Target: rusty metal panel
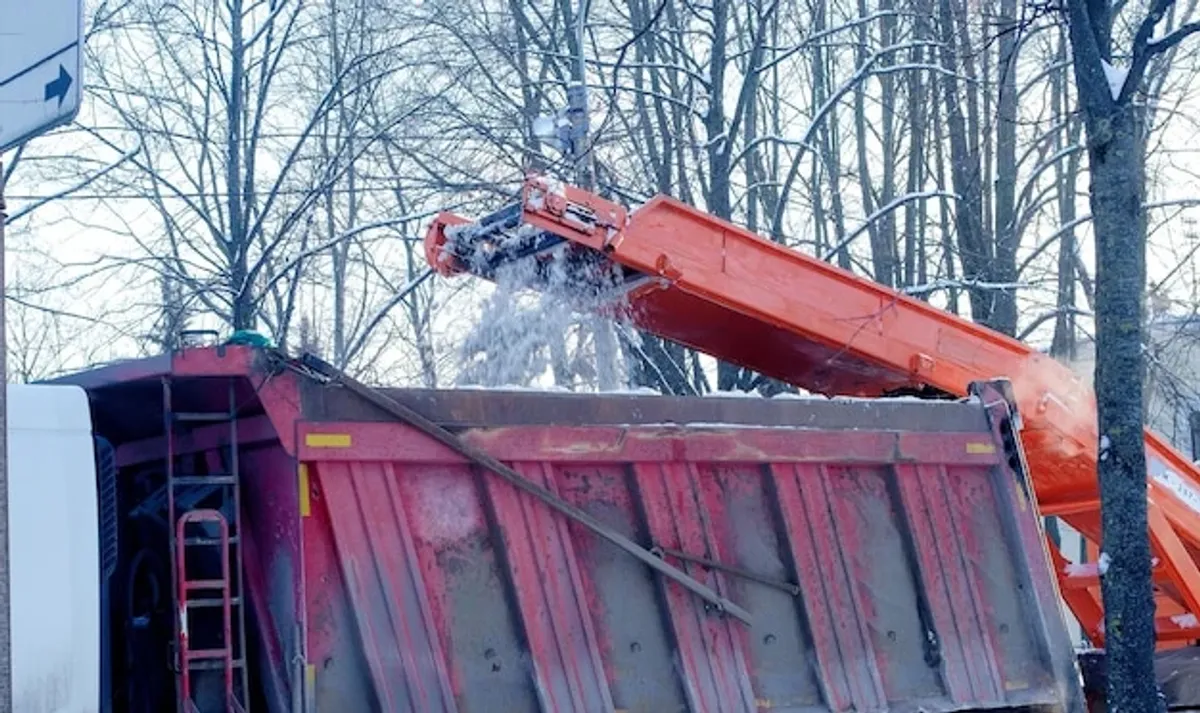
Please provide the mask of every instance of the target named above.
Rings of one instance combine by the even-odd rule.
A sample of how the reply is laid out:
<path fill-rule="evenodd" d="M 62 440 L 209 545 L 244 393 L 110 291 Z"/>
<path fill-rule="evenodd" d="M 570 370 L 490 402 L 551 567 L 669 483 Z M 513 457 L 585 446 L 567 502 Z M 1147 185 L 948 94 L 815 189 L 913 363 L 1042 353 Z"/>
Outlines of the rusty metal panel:
<path fill-rule="evenodd" d="M 343 576 L 348 584 L 348 591 L 374 688 L 383 710 L 454 711 L 444 658 L 428 602 L 428 591 L 415 550 L 408 513 L 399 486 L 401 472 L 391 463 L 321 463 L 319 469 L 321 489 L 328 512 Z"/>
<path fill-rule="evenodd" d="M 413 429 L 375 419 L 299 423 L 298 456 L 308 475 L 302 531 L 305 654 L 315 710 L 354 710 L 574 712 L 936 711 L 1041 706 L 1075 712 L 1079 701 L 1067 639 L 1036 518 L 979 404 L 908 404 L 890 416 L 869 415 L 870 402 L 857 405 L 870 428 L 820 427 L 662 426 L 686 421 L 686 403 L 642 426 L 622 425 L 617 415 L 590 419 L 585 401 L 575 401 L 575 426 L 530 425 L 531 412 L 510 415 L 509 424 L 488 428 L 461 424 L 499 409 L 483 393 L 442 413 L 459 420 L 466 439 L 512 465 L 519 473 L 661 556 L 754 615 L 750 626 L 712 610 L 701 600 L 537 500 L 478 469 Z M 971 415 L 944 431 L 942 410 Z"/>

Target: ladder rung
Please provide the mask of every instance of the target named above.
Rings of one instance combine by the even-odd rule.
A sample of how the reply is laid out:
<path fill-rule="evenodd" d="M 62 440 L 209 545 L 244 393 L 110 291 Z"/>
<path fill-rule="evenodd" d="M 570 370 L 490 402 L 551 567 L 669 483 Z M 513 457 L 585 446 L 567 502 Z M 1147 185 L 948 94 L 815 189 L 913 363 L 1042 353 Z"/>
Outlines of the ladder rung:
<path fill-rule="evenodd" d="M 228 421 L 232 420 L 232 415 L 228 412 L 178 412 L 174 414 L 175 420 L 181 422 L 213 422 Z"/>
<path fill-rule="evenodd" d="M 223 606 L 225 600 L 220 598 L 199 598 L 186 600 L 186 604 L 189 608 L 194 607 L 201 607 L 206 608 Z M 231 597 L 230 602 L 231 606 L 239 606 L 241 601 L 240 597 Z"/>
<path fill-rule="evenodd" d="M 208 580 L 188 580 L 183 583 L 186 590 L 207 589 L 224 589 L 228 586 L 226 580 L 222 579 L 212 579 Z"/>
<path fill-rule="evenodd" d="M 191 537 L 184 540 L 185 546 L 214 546 L 222 544 L 221 538 L 213 537 Z M 227 542 L 231 544 L 238 544 L 239 538 L 236 534 L 228 536 Z"/>
<path fill-rule="evenodd" d="M 189 663 L 188 669 L 193 670 L 219 670 L 223 669 L 225 665 L 224 661 L 207 659 L 201 659 Z M 234 659 L 231 666 L 236 669 L 244 666 L 244 659 Z"/>
<path fill-rule="evenodd" d="M 187 475 L 183 476 L 175 476 L 171 479 L 176 486 L 194 486 L 217 485 L 234 485 L 237 481 L 237 477 L 230 475 Z"/>
<path fill-rule="evenodd" d="M 185 659 L 190 662 L 197 660 L 205 660 L 224 659 L 231 656 L 232 652 L 228 649 L 221 648 L 219 649 L 194 649 L 185 651 Z"/>

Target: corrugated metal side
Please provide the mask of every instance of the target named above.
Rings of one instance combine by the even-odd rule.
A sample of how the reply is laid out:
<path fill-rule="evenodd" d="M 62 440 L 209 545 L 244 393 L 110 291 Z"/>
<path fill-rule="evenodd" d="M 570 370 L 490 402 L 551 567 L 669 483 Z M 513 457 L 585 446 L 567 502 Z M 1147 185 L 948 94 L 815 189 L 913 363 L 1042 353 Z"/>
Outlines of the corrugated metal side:
<path fill-rule="evenodd" d="M 467 439 L 640 544 L 663 548 L 673 563 L 753 613 L 753 627 L 706 610 L 703 602 L 599 538 L 409 428 L 387 423 L 300 423 L 304 638 L 309 710 L 553 712 L 928 711 L 1025 706 L 1067 707 L 1071 688 L 1060 663 L 1069 650 L 1039 538 L 1037 521 L 990 433 L 584 427 L 517 427 L 469 432 Z M 720 562 L 783 585 L 777 587 L 674 558 L 673 551 Z"/>
<path fill-rule="evenodd" d="M 250 672 L 260 683 L 269 711 L 288 710 L 292 696 L 289 683 L 296 675 L 294 662 L 301 658 L 298 622 L 302 604 L 296 583 L 300 581 L 299 558 L 300 534 L 296 515 L 297 481 L 289 476 L 295 469 L 294 460 L 275 444 L 270 447 L 243 451 L 240 456 L 243 475 L 242 501 L 243 513 L 243 559 L 246 588 L 250 594 L 247 614 L 260 655 L 252 660 Z"/>

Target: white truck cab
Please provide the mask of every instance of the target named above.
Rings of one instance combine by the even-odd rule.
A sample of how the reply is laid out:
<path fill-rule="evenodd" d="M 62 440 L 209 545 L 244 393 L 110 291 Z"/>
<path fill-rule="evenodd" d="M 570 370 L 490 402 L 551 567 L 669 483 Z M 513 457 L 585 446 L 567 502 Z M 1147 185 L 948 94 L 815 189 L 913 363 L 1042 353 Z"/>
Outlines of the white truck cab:
<path fill-rule="evenodd" d="M 95 452 L 88 398 L 82 389 L 71 385 L 7 385 L 9 480 L 8 518 L 10 551 L 11 633 L 13 680 L 13 710 L 22 713 L 94 713 L 100 710 L 101 608 L 100 575 L 100 542 Z"/>

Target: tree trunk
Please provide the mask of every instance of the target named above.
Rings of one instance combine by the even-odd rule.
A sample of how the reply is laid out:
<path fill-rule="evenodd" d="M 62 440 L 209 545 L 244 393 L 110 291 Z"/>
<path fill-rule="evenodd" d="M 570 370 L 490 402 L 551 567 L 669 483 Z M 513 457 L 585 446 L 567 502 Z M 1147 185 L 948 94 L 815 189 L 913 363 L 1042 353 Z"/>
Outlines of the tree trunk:
<path fill-rule="evenodd" d="M 875 211 L 871 162 L 868 150 L 868 136 L 865 82 L 860 81 L 855 83 L 853 93 L 853 109 L 855 149 L 858 188 L 864 216 L 871 216 Z M 874 280 L 891 287 L 891 283 L 885 273 L 887 261 L 882 257 L 883 250 L 880 244 L 879 221 L 873 220 L 867 224 L 867 232 L 872 253 Z M 866 23 L 861 23 L 856 27 L 855 65 L 861 67 L 865 65 L 869 56 L 868 47 L 869 39 Z M 858 0 L 857 6 L 859 17 L 866 17 L 869 13 L 865 0 Z"/>
<path fill-rule="evenodd" d="M 898 94 L 896 74 L 886 72 L 879 76 L 880 94 L 884 99 L 880 107 L 882 131 L 880 137 L 882 158 L 881 177 L 878 206 L 888 206 L 896 196 L 896 178 L 898 133 L 896 108 L 899 102 L 893 98 Z M 896 234 L 896 211 L 889 211 L 878 219 L 879 226 L 877 232 L 878 248 L 873 250 L 874 269 L 877 275 L 876 280 L 893 288 L 900 283 L 899 270 L 899 259 Z M 895 45 L 898 37 L 896 18 L 886 14 L 880 21 L 881 45 L 887 47 Z M 895 10 L 895 0 L 880 0 L 879 7 L 881 12 L 889 13 Z M 895 63 L 895 56 L 889 53 L 881 63 L 881 68 L 887 68 Z"/>
<path fill-rule="evenodd" d="M 1075 269 L 1076 245 L 1074 229 L 1066 229 L 1061 238 L 1058 265 L 1055 327 L 1051 347 L 1051 355 L 1070 360 L 1076 358 L 1076 322 L 1075 318 L 1076 296 L 1076 273 Z M 1055 163 L 1055 173 L 1058 190 L 1059 224 L 1065 226 L 1070 225 L 1076 220 L 1076 187 L 1080 164 L 1080 155 L 1077 151 L 1067 159 L 1065 167 L 1061 161 Z M 1068 72 L 1064 70 L 1055 72 L 1052 78 L 1052 99 L 1059 116 L 1067 116 L 1072 108 L 1067 85 Z M 1065 146 L 1077 144 L 1082 127 L 1079 121 L 1071 121 L 1067 130 L 1058 132 L 1055 145 L 1056 152 L 1062 150 Z M 1069 56 L 1065 37 L 1057 59 L 1064 60 Z"/>
<path fill-rule="evenodd" d="M 951 0 L 938 0 L 942 66 L 952 74 L 940 78 L 945 109 L 952 184 L 954 191 L 960 198 L 953 210 L 955 232 L 965 280 L 981 280 L 987 278 L 992 257 L 983 223 L 983 198 L 980 173 L 977 108 L 973 92 L 968 91 L 967 112 L 964 116 L 957 78 L 959 54 L 970 57 L 955 31 L 956 16 Z M 992 327 L 991 295 L 988 290 L 973 287 L 970 291 L 971 310 L 974 321 Z M 966 68 L 969 76 L 975 74 L 968 60 Z M 960 33 L 965 36 L 966 32 L 964 27 Z"/>
<path fill-rule="evenodd" d="M 926 100 L 923 82 L 920 73 L 914 71 L 908 75 L 908 118 L 910 126 L 911 139 L 907 164 L 907 192 L 913 194 L 920 190 L 925 179 L 924 170 L 925 138 L 926 128 L 922 104 Z M 918 229 L 925 226 L 920 214 L 926 202 L 919 201 L 905 205 L 904 258 L 902 285 L 907 287 L 915 284 L 918 258 Z M 913 48 L 910 61 L 914 64 L 922 63 L 924 56 L 923 48 Z M 915 31 L 918 37 L 922 37 L 920 23 Z"/>
<path fill-rule="evenodd" d="M 814 166 L 814 183 L 811 189 L 816 202 L 827 185 L 830 199 L 829 214 L 832 230 L 827 242 L 831 246 L 841 246 L 836 255 L 836 264 L 843 269 L 851 269 L 850 251 L 843 243 L 846 234 L 845 219 L 838 168 L 841 164 L 837 128 L 839 124 L 835 105 L 830 110 L 818 130 L 818 147 L 822 154 L 820 161 L 814 160 L 820 167 Z M 830 79 L 832 75 L 832 68 L 825 50 L 819 43 L 813 47 L 811 64 L 812 80 L 812 106 L 823 106 L 828 99 Z M 817 2 L 813 10 L 813 33 L 819 33 L 827 29 L 825 2 Z M 817 182 L 816 177 L 823 174 L 826 178 L 824 182 Z M 818 254 L 826 253 L 823 248 Z"/>
<path fill-rule="evenodd" d="M 959 290 L 952 284 L 956 278 L 955 255 L 950 218 L 951 210 L 948 200 L 943 197 L 940 201 L 939 220 L 943 267 L 946 278 L 952 283 L 947 292 L 947 311 L 956 315 L 960 315 Z M 933 101 L 931 124 L 934 130 L 934 163 L 937 185 L 946 186 L 946 159 L 942 148 L 945 142 L 946 128 L 940 117 L 939 103 Z M 931 89 L 931 97 L 937 93 Z"/>
<path fill-rule="evenodd" d="M 1148 540 L 1146 464 L 1143 435 L 1142 305 L 1145 281 L 1144 146 L 1137 108 L 1116 105 L 1110 112 L 1087 112 L 1091 188 L 1090 197 L 1096 240 L 1096 362 L 1095 381 L 1101 438 L 1099 477 L 1102 501 L 1103 550 L 1110 563 L 1102 582 L 1105 617 L 1110 707 L 1123 713 L 1150 713 L 1159 710 L 1153 658 L 1155 635 L 1150 546 Z"/>
<path fill-rule="evenodd" d="M 732 219 L 729 155 L 725 145 L 732 139 L 726 132 L 724 93 L 728 35 L 727 30 L 729 3 L 725 0 L 716 0 L 712 5 L 712 24 L 713 30 L 709 74 L 713 88 L 705 121 L 708 167 L 710 174 L 707 207 L 711 214 L 727 220 Z M 720 390 L 733 390 L 741 373 L 741 368 L 733 364 L 718 362 L 718 381 Z"/>
<path fill-rule="evenodd" d="M 1017 175 L 1017 144 L 1016 139 L 1017 113 L 1017 57 L 1016 0 L 1001 0 L 999 26 L 999 59 L 997 67 L 999 94 L 997 102 L 995 205 L 994 213 L 995 255 L 992 274 L 994 281 L 1004 284 L 1015 283 L 1017 271 L 1016 259 L 1019 237 L 1016 228 L 1016 211 L 1015 186 Z M 1009 335 L 1015 335 L 1017 328 L 1017 295 L 1014 289 L 1001 289 L 993 291 L 992 314 L 992 327 Z"/>
<path fill-rule="evenodd" d="M 256 323 L 254 287 L 246 282 L 249 276 L 248 253 L 250 249 L 246 212 L 243 200 L 243 123 L 245 119 L 245 47 L 243 35 L 244 12 L 242 0 L 234 0 L 230 6 L 231 58 L 229 81 L 229 99 L 227 109 L 227 176 L 229 233 L 227 237 L 230 262 L 230 283 L 233 290 L 231 309 L 231 321 L 233 330 L 253 329 Z"/>

